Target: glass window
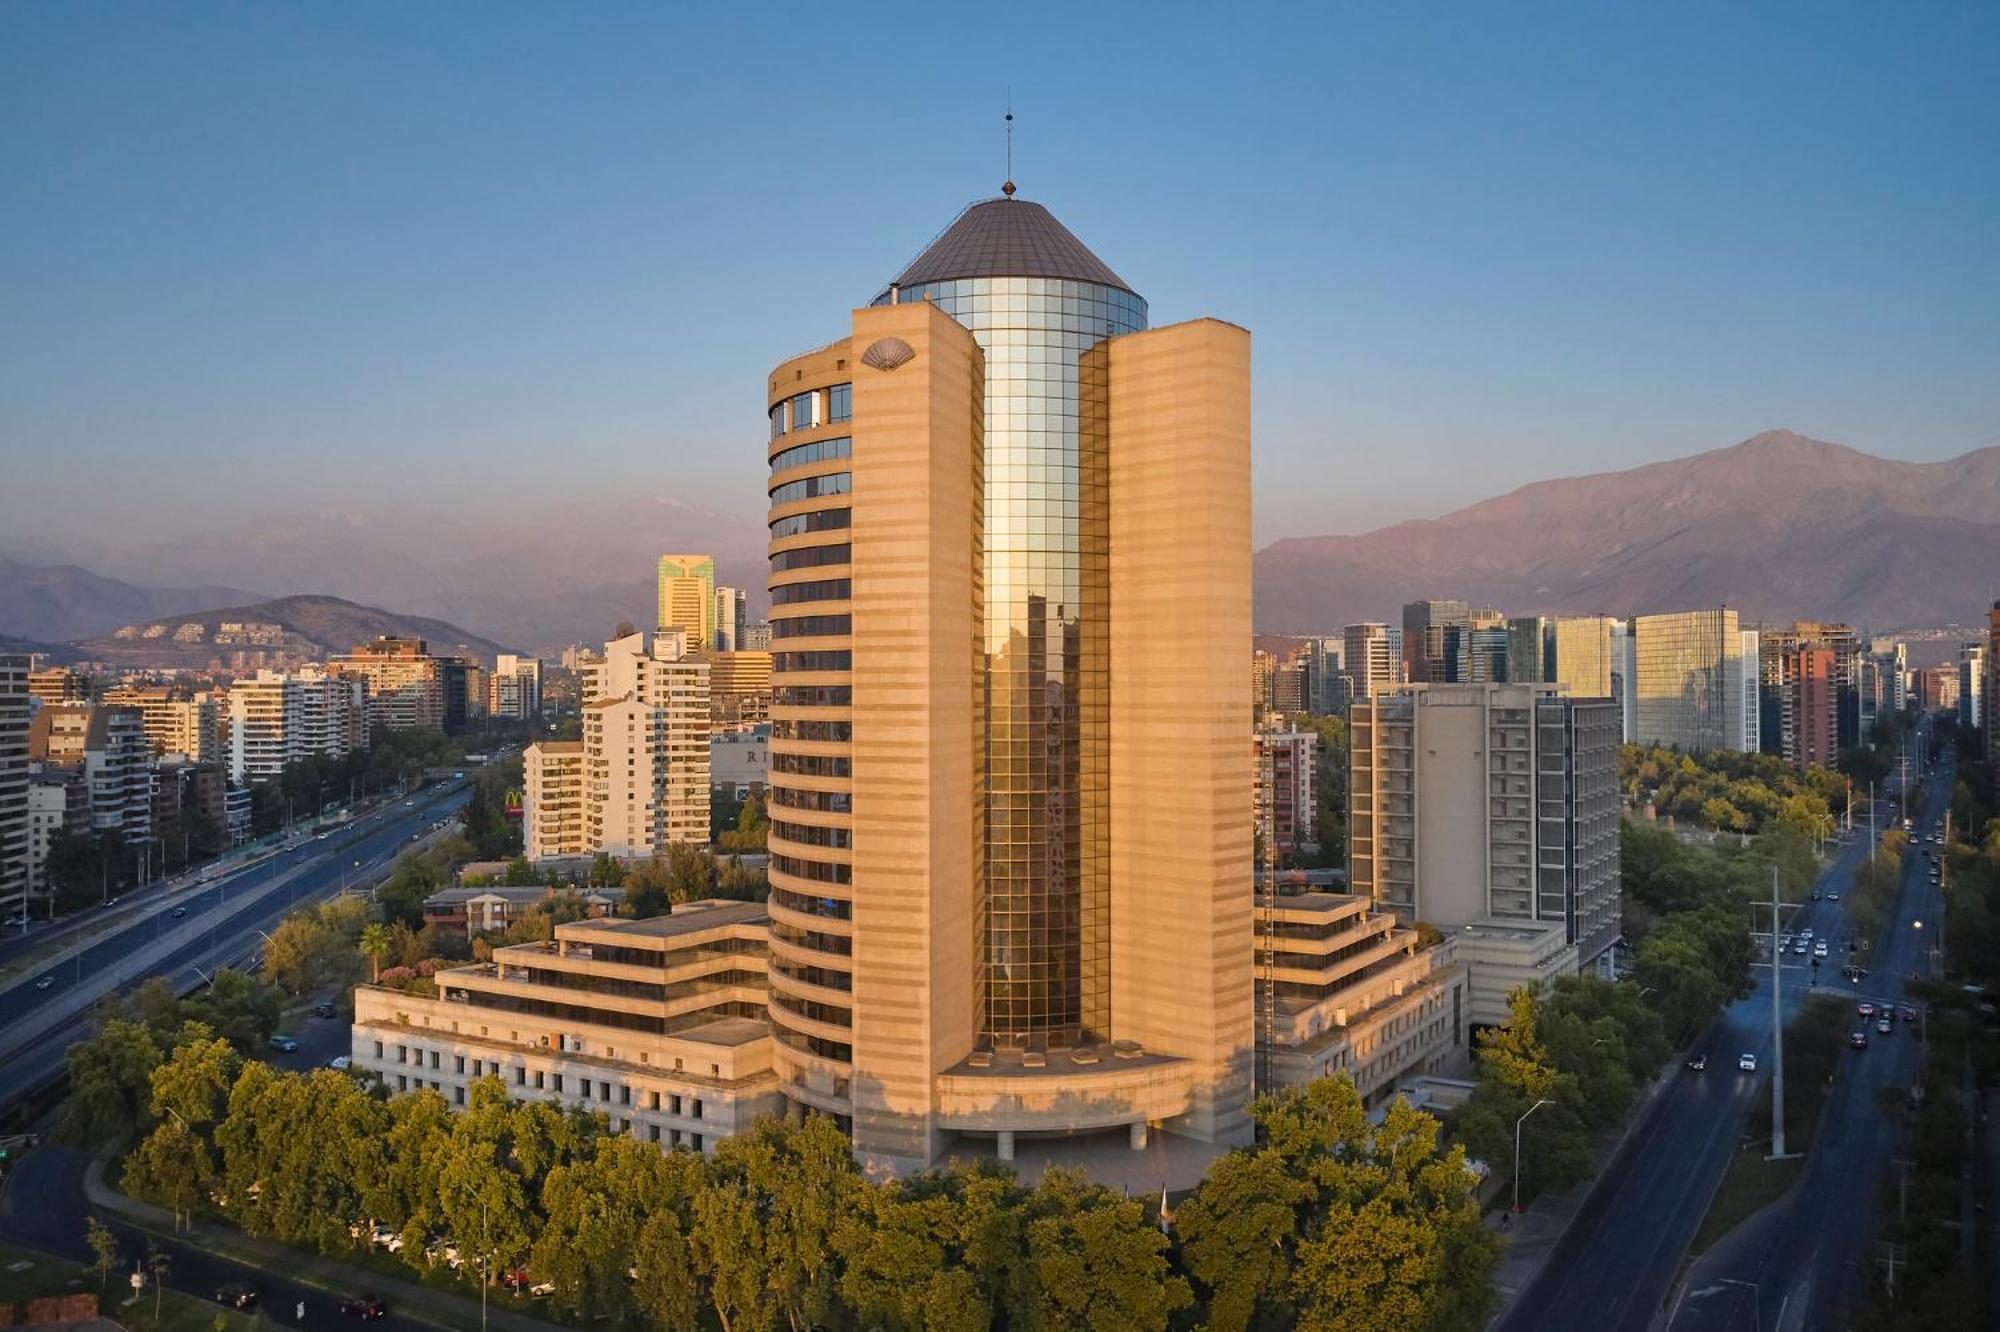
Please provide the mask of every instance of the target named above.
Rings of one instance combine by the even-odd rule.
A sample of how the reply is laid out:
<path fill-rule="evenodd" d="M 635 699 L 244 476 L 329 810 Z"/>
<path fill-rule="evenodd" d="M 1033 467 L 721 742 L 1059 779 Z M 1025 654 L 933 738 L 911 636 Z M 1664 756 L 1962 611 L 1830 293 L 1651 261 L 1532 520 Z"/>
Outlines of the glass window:
<path fill-rule="evenodd" d="M 851 437 L 839 437 L 785 449 L 770 458 L 770 468 L 773 473 L 783 470 L 825 460 L 844 459 L 851 456 Z"/>
<path fill-rule="evenodd" d="M 771 589 L 770 598 L 773 606 L 832 600 L 848 600 L 851 596 L 851 579 L 828 579 L 824 580 L 783 585 Z"/>
<path fill-rule="evenodd" d="M 795 431 L 816 427 L 822 423 L 818 418 L 817 409 L 818 393 L 808 392 L 796 395 L 790 399 L 790 430 Z"/>
<path fill-rule="evenodd" d="M 771 438 L 775 440 L 783 436 L 786 432 L 786 412 L 787 404 L 782 401 L 771 407 L 770 412 Z"/>
<path fill-rule="evenodd" d="M 851 473 L 841 472 L 806 478 L 776 486 L 769 493 L 770 501 L 773 506 L 799 500 L 824 496 L 851 493 Z"/>
<path fill-rule="evenodd" d="M 773 539 L 826 530 L 843 530 L 851 527 L 852 517 L 851 510 L 843 507 L 791 515 L 770 523 L 770 532 Z"/>
<path fill-rule="evenodd" d="M 828 389 L 828 423 L 837 423 L 850 420 L 852 415 L 852 384 L 837 384 Z"/>
<path fill-rule="evenodd" d="M 775 573 L 796 569 L 849 563 L 851 559 L 851 545 L 846 543 L 804 547 L 777 553 L 771 557 L 771 568 Z"/>

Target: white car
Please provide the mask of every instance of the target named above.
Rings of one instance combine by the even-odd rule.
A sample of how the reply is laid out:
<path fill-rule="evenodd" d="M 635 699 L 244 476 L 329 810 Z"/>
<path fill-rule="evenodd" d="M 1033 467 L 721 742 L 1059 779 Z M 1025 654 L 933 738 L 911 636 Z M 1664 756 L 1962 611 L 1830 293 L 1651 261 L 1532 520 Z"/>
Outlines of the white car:
<path fill-rule="evenodd" d="M 1740 1055 L 1738 1063 L 1739 1070 L 1746 1072 L 1755 1072 L 1757 1065 L 1756 1055 L 1746 1052 Z"/>
<path fill-rule="evenodd" d="M 1824 958 L 1829 955 L 1829 949 L 1828 944 L 1824 941 L 1819 941 L 1814 946 L 1813 952 L 1815 957 Z"/>
<path fill-rule="evenodd" d="M 351 1057 L 346 1055 L 338 1055 L 330 1059 L 327 1066 L 331 1069 L 337 1071 L 344 1071 L 351 1067 Z"/>

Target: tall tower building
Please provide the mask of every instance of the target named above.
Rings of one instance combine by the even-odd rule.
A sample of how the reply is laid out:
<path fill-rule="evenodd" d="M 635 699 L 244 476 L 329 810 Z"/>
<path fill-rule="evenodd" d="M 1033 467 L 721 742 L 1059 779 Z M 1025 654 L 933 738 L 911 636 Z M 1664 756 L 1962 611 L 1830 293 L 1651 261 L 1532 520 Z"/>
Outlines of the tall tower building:
<path fill-rule="evenodd" d="M 1598 698 L 1615 697 L 1614 677 L 1618 675 L 1616 620 L 1604 615 L 1558 617 L 1550 628 L 1551 658 L 1543 679 L 1567 686 L 1569 694 L 1577 697 Z"/>
<path fill-rule="evenodd" d="M 658 564 L 658 629 L 678 628 L 684 631 L 688 646 L 694 648 L 714 647 L 717 628 L 717 600 L 714 560 L 708 555 L 668 555 L 660 556 Z"/>
<path fill-rule="evenodd" d="M 716 624 L 712 640 L 707 646 L 716 651 L 736 651 L 745 646 L 743 641 L 747 627 L 747 595 L 742 589 L 724 586 L 716 588 L 715 599 Z"/>
<path fill-rule="evenodd" d="M 773 684 L 771 760 L 771 1015 L 778 1077 L 788 1100 L 836 1115 L 865 1159 L 905 1169 L 934 1161 L 956 1135 L 990 1138 L 1010 1158 L 1017 1135 L 1127 1132 L 1136 1146 L 1155 1125 L 1217 1143 L 1246 1140 L 1252 1010 L 1248 333 L 1207 318 L 1147 332 L 1146 302 L 1040 205 L 1007 197 L 972 205 L 827 346 L 780 364 L 768 377 Z"/>
<path fill-rule="evenodd" d="M 1462 678 L 1470 662 L 1464 660 L 1471 623 L 1471 611 L 1466 601 L 1453 599 L 1432 599 L 1406 604 L 1403 609 L 1403 646 L 1405 678 L 1411 682 L 1448 683 Z"/>
<path fill-rule="evenodd" d="M 1690 753 L 1724 749 L 1756 749 L 1755 707 L 1746 705 L 1746 686 L 1754 698 L 1758 668 L 1754 651 L 1746 670 L 1743 637 L 1736 610 L 1720 609 L 1637 616 L 1633 620 L 1637 742 L 1677 748 Z"/>
<path fill-rule="evenodd" d="M 1351 624 L 1343 628 L 1343 657 L 1346 671 L 1352 682 L 1351 693 L 1354 699 L 1365 699 L 1402 681 L 1402 656 L 1397 631 L 1382 622 Z"/>
<path fill-rule="evenodd" d="M 25 654 L 0 654 L 0 907 L 12 912 L 24 909 L 29 863 L 29 792 L 28 755 L 30 722 L 29 659 Z"/>
<path fill-rule="evenodd" d="M 1507 680 L 1512 683 L 1536 683 L 1552 681 L 1555 653 L 1555 620 L 1546 616 L 1521 616 L 1511 618 L 1508 625 Z"/>

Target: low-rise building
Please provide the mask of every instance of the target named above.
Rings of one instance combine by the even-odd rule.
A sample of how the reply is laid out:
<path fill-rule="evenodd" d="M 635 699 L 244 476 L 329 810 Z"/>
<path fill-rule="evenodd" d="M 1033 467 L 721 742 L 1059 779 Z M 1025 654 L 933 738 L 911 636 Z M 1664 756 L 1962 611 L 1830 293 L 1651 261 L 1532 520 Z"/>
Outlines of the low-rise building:
<path fill-rule="evenodd" d="M 424 924 L 439 931 L 464 936 L 506 929 L 534 907 L 552 900 L 558 891 L 546 885 L 481 885 L 448 887 L 426 898 L 423 907 Z M 625 898 L 623 887 L 590 887 L 577 890 L 588 916 L 596 918 L 612 915 Z"/>
<path fill-rule="evenodd" d="M 727 791 L 739 799 L 764 793 L 768 778 L 771 725 L 767 722 L 740 730 L 715 734 L 710 737 L 710 789 Z"/>
<path fill-rule="evenodd" d="M 1445 949 L 1420 948 L 1417 933 L 1357 895 L 1312 892 L 1278 897 L 1258 905 L 1258 971 L 1259 1047 L 1273 1085 L 1294 1085 L 1335 1074 L 1347 1074 L 1369 1107 L 1392 1095 L 1400 1080 L 1463 1064 L 1467 1050 L 1466 974 Z"/>
<path fill-rule="evenodd" d="M 767 915 L 759 903 L 699 902 L 647 921 L 593 920 L 559 925 L 551 941 L 497 948 L 490 962 L 437 973 L 435 999 L 374 985 L 357 988 L 350 1048 L 354 1067 L 377 1075 L 391 1091 L 435 1090 L 456 1108 L 466 1106 L 474 1080 L 495 1077 L 511 1097 L 604 1113 L 612 1130 L 670 1147 L 709 1151 L 720 1138 L 745 1131 L 758 1116 L 780 1113 L 784 1105 L 771 1064 L 772 1039 L 765 1016 Z"/>

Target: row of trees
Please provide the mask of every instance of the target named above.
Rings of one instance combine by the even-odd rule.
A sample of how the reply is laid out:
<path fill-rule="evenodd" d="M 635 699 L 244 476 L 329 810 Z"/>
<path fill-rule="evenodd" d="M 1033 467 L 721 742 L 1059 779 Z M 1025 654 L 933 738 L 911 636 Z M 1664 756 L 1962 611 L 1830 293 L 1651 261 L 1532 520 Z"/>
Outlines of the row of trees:
<path fill-rule="evenodd" d="M 871 1328 L 982 1331 L 996 1327 L 1151 1332 L 1198 1319 L 1216 1332 L 1279 1327 L 1348 1332 L 1387 1326 L 1476 1329 L 1489 1313 L 1496 1240 L 1481 1224 L 1464 1150 L 1440 1148 L 1437 1122 L 1399 1103 L 1373 1128 L 1349 1081 L 1329 1080 L 1263 1100 L 1256 1111 L 1264 1147 L 1223 1156 L 1168 1226 L 1153 1210 L 1072 1172 L 1051 1170 L 1031 1188 L 994 1163 L 952 1166 L 892 1183 L 874 1183 L 857 1168 L 844 1134 L 818 1115 L 796 1125 L 767 1119 L 705 1157 L 606 1132 L 603 1119 L 539 1103 L 512 1103 L 497 1079 L 476 1082 L 461 1114 L 431 1090 L 386 1098 L 343 1073 L 281 1074 L 193 1026 L 170 1057 L 150 1070 L 147 1133 L 124 1162 L 123 1187 L 182 1216 L 215 1208 L 250 1233 L 335 1254 L 366 1247 L 377 1224 L 399 1233 L 403 1258 L 420 1271 L 454 1262 L 468 1282 L 517 1270 L 554 1285 L 553 1312 L 566 1319 L 669 1329 Z"/>
<path fill-rule="evenodd" d="M 1848 778 L 1834 769 L 1813 765 L 1800 774 L 1775 755 L 1722 750 L 1695 755 L 1660 746 L 1626 744 L 1621 751 L 1621 783 L 1628 803 L 1634 807 L 1651 803 L 1659 813 L 1690 824 L 1723 832 L 1761 833 L 1774 824 L 1786 825 L 1809 837 L 1830 834 L 1838 817 L 1847 809 Z"/>
<path fill-rule="evenodd" d="M 1454 1137 L 1490 1166 L 1511 1176 L 1516 1168 L 1514 1126 L 1539 1101 L 1550 1101 L 1521 1124 L 1519 1177 L 1524 1198 L 1545 1188 L 1563 1189 L 1587 1179 L 1592 1167 L 1591 1134 L 1622 1121 L 1638 1091 L 1673 1053 L 1659 1014 L 1642 998 L 1640 985 L 1581 975 L 1560 977 L 1546 993 L 1521 989 L 1512 994 L 1509 1022 L 1480 1033 L 1477 1084 L 1472 1095 L 1450 1116 Z"/>

